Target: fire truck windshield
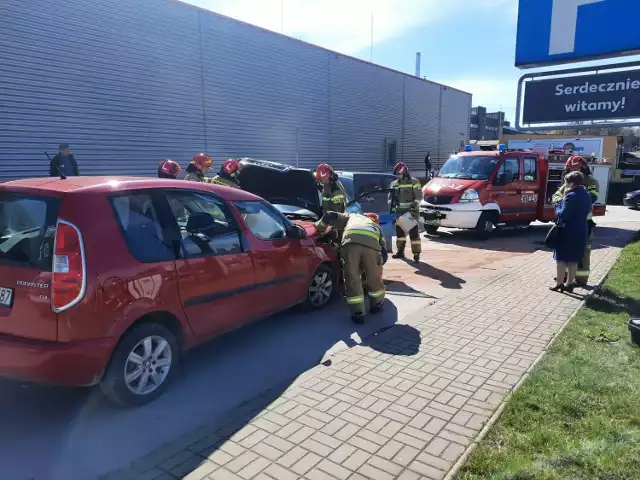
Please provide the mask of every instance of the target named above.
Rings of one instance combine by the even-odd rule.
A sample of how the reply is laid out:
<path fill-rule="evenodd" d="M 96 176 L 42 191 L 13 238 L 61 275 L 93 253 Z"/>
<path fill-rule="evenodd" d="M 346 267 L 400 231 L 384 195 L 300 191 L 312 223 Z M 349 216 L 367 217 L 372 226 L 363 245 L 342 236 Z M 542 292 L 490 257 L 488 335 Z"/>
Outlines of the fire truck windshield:
<path fill-rule="evenodd" d="M 472 180 L 487 180 L 494 170 L 500 159 L 496 156 L 490 156 L 482 155 L 466 156 L 454 155 L 448 159 L 439 172 L 438 177 L 443 178 L 469 179 Z"/>

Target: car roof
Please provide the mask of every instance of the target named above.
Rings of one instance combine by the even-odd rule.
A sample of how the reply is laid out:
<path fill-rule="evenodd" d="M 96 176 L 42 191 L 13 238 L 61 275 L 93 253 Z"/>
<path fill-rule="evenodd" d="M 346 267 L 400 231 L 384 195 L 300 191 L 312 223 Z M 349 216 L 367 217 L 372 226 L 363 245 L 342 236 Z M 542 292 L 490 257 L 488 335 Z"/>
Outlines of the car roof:
<path fill-rule="evenodd" d="M 261 200 L 258 196 L 242 190 L 214 184 L 195 182 L 188 182 L 181 180 L 140 177 L 118 176 L 79 176 L 62 179 L 53 177 L 24 179 L 7 182 L 0 185 L 21 190 L 35 190 L 60 194 L 74 192 L 83 192 L 108 193 L 140 189 L 155 188 L 185 188 L 191 190 L 196 190 L 212 192 L 224 200 L 233 201 L 250 201 Z"/>

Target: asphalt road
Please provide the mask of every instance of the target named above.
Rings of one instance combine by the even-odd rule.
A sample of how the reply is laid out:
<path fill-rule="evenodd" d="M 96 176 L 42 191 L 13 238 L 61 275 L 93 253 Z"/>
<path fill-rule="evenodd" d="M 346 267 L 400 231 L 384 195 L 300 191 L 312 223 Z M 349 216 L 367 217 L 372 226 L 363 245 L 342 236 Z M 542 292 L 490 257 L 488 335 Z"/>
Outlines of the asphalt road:
<path fill-rule="evenodd" d="M 324 311 L 311 314 L 293 310 L 265 320 L 213 341 L 186 355 L 181 377 L 165 395 L 155 402 L 141 408 L 126 410 L 115 408 L 105 400 L 97 389 L 67 389 L 20 383 L 0 378 L 0 478 L 4 480 L 38 479 L 87 480 L 128 463 L 201 424 L 204 418 L 213 422 L 231 408 L 269 389 L 280 388 L 330 355 L 359 342 L 378 330 L 391 325 L 450 292 L 463 288 L 467 281 L 484 269 L 496 269 L 502 259 L 515 254 L 528 254 L 537 248 L 547 228 L 538 226 L 521 232 L 501 234 L 486 242 L 475 242 L 461 232 L 443 232 L 438 237 L 423 240 L 425 264 L 418 266 L 399 261 L 391 261 L 386 269 L 390 302 L 384 313 L 363 326 L 354 329 L 346 314 L 346 306 L 339 301 Z M 640 213 L 613 206 L 605 219 L 598 219 L 598 223 L 613 232 L 617 223 L 640 222 Z"/>

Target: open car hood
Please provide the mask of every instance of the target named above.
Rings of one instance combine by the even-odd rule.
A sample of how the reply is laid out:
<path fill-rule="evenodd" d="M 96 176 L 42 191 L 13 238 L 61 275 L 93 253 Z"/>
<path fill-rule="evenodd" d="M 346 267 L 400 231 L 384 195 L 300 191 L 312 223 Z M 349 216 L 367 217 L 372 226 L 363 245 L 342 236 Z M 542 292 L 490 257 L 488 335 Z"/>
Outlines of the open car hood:
<path fill-rule="evenodd" d="M 319 219 L 322 215 L 322 207 L 320 195 L 312 171 L 305 169 L 298 169 L 279 163 L 250 159 L 242 159 L 240 162 L 243 167 L 239 177 L 240 184 L 242 189 L 259 196 L 278 207 L 284 213 L 282 206 L 295 207 L 313 212 Z M 295 213 L 294 207 L 290 213 Z"/>

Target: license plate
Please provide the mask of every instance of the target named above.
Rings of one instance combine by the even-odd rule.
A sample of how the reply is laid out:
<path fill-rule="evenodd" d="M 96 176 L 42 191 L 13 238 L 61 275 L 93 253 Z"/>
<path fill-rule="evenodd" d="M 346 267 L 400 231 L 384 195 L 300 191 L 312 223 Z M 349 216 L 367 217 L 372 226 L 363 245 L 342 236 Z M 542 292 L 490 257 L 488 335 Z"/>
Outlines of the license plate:
<path fill-rule="evenodd" d="M 0 287 L 0 305 L 10 307 L 11 305 L 12 300 L 13 296 L 13 289 L 8 288 Z"/>

